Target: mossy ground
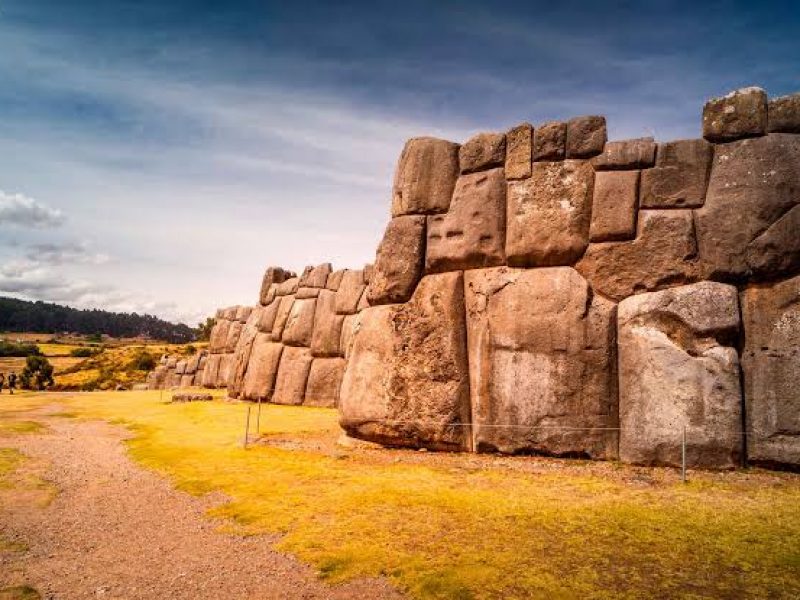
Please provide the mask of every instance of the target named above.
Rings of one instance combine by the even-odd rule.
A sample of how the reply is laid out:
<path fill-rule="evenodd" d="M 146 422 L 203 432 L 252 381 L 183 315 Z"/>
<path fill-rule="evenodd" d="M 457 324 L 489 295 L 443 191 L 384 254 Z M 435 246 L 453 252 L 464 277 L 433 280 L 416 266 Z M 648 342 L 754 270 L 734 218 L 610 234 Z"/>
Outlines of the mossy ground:
<path fill-rule="evenodd" d="M 170 405 L 159 392 L 88 393 L 56 399 L 62 409 L 83 418 L 99 418 L 127 425 L 135 434 L 129 442 L 131 455 L 142 464 L 168 475 L 179 488 L 197 494 L 219 489 L 232 500 L 212 513 L 230 519 L 232 529 L 246 533 L 273 532 L 283 534 L 277 546 L 314 565 L 331 583 L 359 576 L 384 575 L 415 598 L 609 598 L 719 597 L 800 598 L 800 476 L 764 472 L 692 473 L 690 483 L 682 485 L 674 471 L 543 459 L 482 457 L 385 450 L 325 449 L 338 433 L 335 410 L 266 405 L 262 408 L 261 431 L 269 437 L 303 440 L 295 449 L 265 443 L 241 448 L 246 405 L 220 402 Z M 25 394 L 3 407 L 18 412 L 39 403 L 54 403 L 53 395 Z"/>

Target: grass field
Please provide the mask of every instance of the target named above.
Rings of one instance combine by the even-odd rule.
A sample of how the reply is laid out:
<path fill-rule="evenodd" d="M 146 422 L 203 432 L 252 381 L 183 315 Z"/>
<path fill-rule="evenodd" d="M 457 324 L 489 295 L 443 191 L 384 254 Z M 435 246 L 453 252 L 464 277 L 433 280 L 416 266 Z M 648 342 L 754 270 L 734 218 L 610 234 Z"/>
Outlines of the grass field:
<path fill-rule="evenodd" d="M 262 442 L 244 450 L 241 444 L 246 405 L 220 402 L 172 405 L 161 401 L 159 391 L 62 395 L 27 394 L 0 402 L 0 417 L 31 421 L 26 411 L 41 403 L 56 403 L 79 418 L 99 418 L 126 425 L 136 434 L 128 446 L 135 460 L 170 477 L 179 488 L 197 494 L 219 489 L 232 500 L 213 514 L 229 518 L 230 528 L 243 533 L 276 532 L 283 534 L 278 547 L 315 566 L 324 578 L 334 582 L 360 576 L 383 575 L 415 598 L 800 598 L 800 476 L 760 471 L 718 473 L 690 472 L 690 483 L 681 485 L 676 471 L 590 462 L 431 453 L 340 447 L 335 442 L 339 434 L 335 410 L 264 405 L 261 416 Z"/>

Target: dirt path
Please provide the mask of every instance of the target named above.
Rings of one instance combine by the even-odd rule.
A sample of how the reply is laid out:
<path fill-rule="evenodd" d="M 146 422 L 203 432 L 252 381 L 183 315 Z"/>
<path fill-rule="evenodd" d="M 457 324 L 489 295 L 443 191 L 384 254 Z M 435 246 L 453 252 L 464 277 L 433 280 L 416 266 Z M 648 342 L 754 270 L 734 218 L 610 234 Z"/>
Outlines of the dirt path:
<path fill-rule="evenodd" d="M 266 536 L 244 537 L 217 532 L 220 522 L 208 519 L 203 512 L 222 499 L 217 497 L 196 498 L 174 489 L 167 480 L 132 463 L 120 442 L 128 435 L 125 429 L 100 422 L 82 422 L 38 415 L 33 418 L 48 425 L 46 434 L 26 435 L 2 439 L 2 446 L 15 447 L 46 466 L 42 476 L 60 490 L 50 505 L 41 509 L 23 501 L 11 503 L 0 515 L 0 534 L 5 538 L 23 542 L 29 547 L 23 554 L 0 555 L 0 587 L 25 583 L 36 588 L 44 598 L 171 599 L 317 598 L 336 599 L 401 598 L 385 580 L 362 580 L 331 588 L 317 579 L 312 569 L 272 548 L 273 538 Z"/>

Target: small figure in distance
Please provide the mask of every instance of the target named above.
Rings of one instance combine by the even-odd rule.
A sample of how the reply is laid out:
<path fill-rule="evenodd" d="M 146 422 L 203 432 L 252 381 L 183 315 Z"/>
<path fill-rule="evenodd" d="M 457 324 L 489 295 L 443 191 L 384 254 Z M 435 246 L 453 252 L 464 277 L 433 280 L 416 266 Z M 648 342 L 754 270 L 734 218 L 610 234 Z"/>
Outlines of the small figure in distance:
<path fill-rule="evenodd" d="M 17 377 L 16 373 L 13 371 L 9 374 L 8 379 L 8 386 L 9 392 L 12 396 L 14 394 L 15 386 L 16 388 Z"/>
<path fill-rule="evenodd" d="M 5 376 L 3 372 L 0 372 L 0 394 L 2 393 L 3 385 L 5 380 Z"/>

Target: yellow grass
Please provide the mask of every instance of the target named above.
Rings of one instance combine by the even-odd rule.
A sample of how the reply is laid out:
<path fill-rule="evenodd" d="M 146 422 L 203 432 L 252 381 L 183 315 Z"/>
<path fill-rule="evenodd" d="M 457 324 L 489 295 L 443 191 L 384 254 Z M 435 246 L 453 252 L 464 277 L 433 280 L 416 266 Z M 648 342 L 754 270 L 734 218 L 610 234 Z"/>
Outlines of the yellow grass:
<path fill-rule="evenodd" d="M 388 451 L 287 449 L 273 446 L 240 447 L 246 405 L 219 402 L 172 405 L 159 402 L 159 392 L 86 393 L 59 401 L 65 409 L 82 416 L 124 423 L 136 433 L 129 443 L 132 456 L 146 466 L 168 475 L 179 488 L 198 494 L 219 489 L 232 500 L 213 514 L 233 519 L 239 531 L 284 533 L 278 546 L 315 566 L 324 577 L 334 582 L 360 576 L 386 576 L 415 598 L 614 598 L 713 597 L 794 598 L 800 596 L 800 476 L 764 473 L 692 473 L 691 484 L 682 485 L 673 471 L 541 460 L 541 470 L 522 469 L 531 459 L 498 459 Z M 336 411 L 295 407 L 264 406 L 261 419 L 263 432 L 292 440 L 327 440 L 337 435 Z M 29 395 L 13 402 L 28 403 L 55 401 L 44 395 Z"/>

